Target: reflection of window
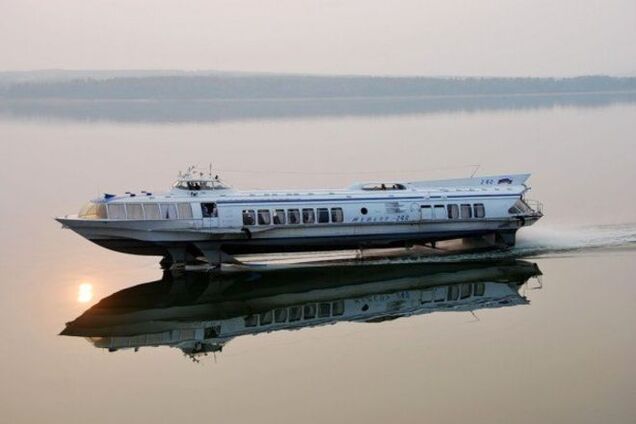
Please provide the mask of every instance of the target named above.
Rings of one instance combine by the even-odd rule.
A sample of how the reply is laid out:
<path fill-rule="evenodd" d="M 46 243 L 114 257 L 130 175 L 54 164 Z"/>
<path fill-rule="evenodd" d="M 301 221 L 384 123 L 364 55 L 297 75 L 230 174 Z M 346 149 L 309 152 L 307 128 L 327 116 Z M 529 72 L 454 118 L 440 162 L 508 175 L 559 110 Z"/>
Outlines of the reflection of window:
<path fill-rule="evenodd" d="M 284 322 L 287 320 L 287 309 L 285 308 L 279 308 L 274 311 L 274 316 L 275 322 L 279 323 Z"/>
<path fill-rule="evenodd" d="M 289 209 L 288 212 L 288 223 L 291 224 L 299 224 L 300 222 L 300 211 L 297 209 Z"/>
<path fill-rule="evenodd" d="M 424 291 L 421 293 L 421 297 L 420 301 L 422 304 L 429 303 L 432 301 L 433 294 L 431 289 Z"/>
<path fill-rule="evenodd" d="M 472 209 L 470 204 L 461 204 L 460 209 L 461 218 L 464 219 L 468 219 L 472 218 Z"/>
<path fill-rule="evenodd" d="M 188 203 L 178 203 L 177 206 L 180 220 L 181 219 L 189 219 L 193 218 L 192 209 L 190 204 Z"/>
<path fill-rule="evenodd" d="M 473 205 L 475 218 L 484 218 L 485 216 L 485 209 L 484 204 L 478 203 L 480 204 L 475 204 Z"/>
<path fill-rule="evenodd" d="M 270 211 L 265 209 L 266 210 L 258 210 L 258 224 L 261 225 L 270 225 L 271 223 L 271 218 Z"/>
<path fill-rule="evenodd" d="M 218 212 L 217 207 L 215 203 L 201 203 L 202 217 L 205 218 L 215 218 L 218 216 Z"/>
<path fill-rule="evenodd" d="M 218 337 L 218 328 L 214 327 L 208 327 L 204 329 L 204 338 L 207 339 L 211 338 Z"/>
<path fill-rule="evenodd" d="M 303 209 L 302 211 L 303 219 L 303 223 L 308 224 L 314 223 L 315 221 L 315 214 L 313 209 Z"/>
<path fill-rule="evenodd" d="M 301 319 L 302 311 L 302 310 L 300 306 L 293 306 L 289 308 L 289 321 L 292 322 L 297 321 Z"/>
<path fill-rule="evenodd" d="M 128 219 L 142 219 L 144 218 L 141 204 L 136 203 L 134 204 L 127 204 L 127 215 Z"/>
<path fill-rule="evenodd" d="M 329 221 L 329 210 L 326 208 L 319 208 L 317 209 L 318 217 L 318 222 L 321 223 L 328 223 Z"/>
<path fill-rule="evenodd" d="M 331 208 L 331 218 L 332 222 L 336 223 L 340 223 L 343 222 L 343 212 L 342 208 Z"/>
<path fill-rule="evenodd" d="M 111 219 L 126 219 L 126 213 L 125 209 L 124 204 L 109 204 L 108 207 L 108 218 Z"/>
<path fill-rule="evenodd" d="M 459 287 L 456 285 L 452 285 L 448 287 L 448 291 L 447 298 L 449 300 L 457 300 L 459 295 Z"/>
<path fill-rule="evenodd" d="M 321 318 L 325 317 L 329 317 L 331 312 L 331 304 L 329 303 L 320 303 L 319 305 L 318 316 Z"/>
<path fill-rule="evenodd" d="M 461 289 L 461 299 L 464 299 L 470 297 L 471 293 L 471 288 L 472 288 L 471 284 L 462 284 Z"/>
<path fill-rule="evenodd" d="M 338 316 L 343 315 L 344 311 L 344 302 L 343 300 L 339 300 L 332 303 L 332 311 L 334 316 Z"/>
<path fill-rule="evenodd" d="M 273 219 L 273 223 L 276 225 L 281 225 L 285 224 L 286 220 L 285 219 L 285 210 L 283 209 L 276 209 L 274 213 Z"/>
<path fill-rule="evenodd" d="M 273 313 L 271 310 L 260 314 L 260 325 L 267 325 L 272 323 L 273 317 Z"/>
<path fill-rule="evenodd" d="M 159 205 L 155 203 L 144 203 L 143 206 L 144 211 L 146 220 L 155 220 L 160 219 L 161 216 L 159 208 Z"/>
<path fill-rule="evenodd" d="M 245 326 L 248 327 L 253 327 L 257 325 L 258 317 L 258 315 L 249 315 L 245 317 Z"/>
<path fill-rule="evenodd" d="M 452 205 L 447 205 L 448 213 L 448 218 L 451 219 L 458 219 L 459 217 L 459 209 L 457 205 L 455 204 L 450 204 Z"/>
<path fill-rule="evenodd" d="M 177 219 L 177 212 L 175 204 L 171 203 L 163 203 L 165 204 L 160 204 L 161 214 L 161 218 L 164 219 Z"/>
<path fill-rule="evenodd" d="M 254 225 L 255 223 L 255 214 L 254 210 L 243 210 L 242 214 L 243 220 L 243 224 L 246 225 Z"/>
<path fill-rule="evenodd" d="M 483 296 L 485 292 L 485 283 L 481 282 L 474 284 L 474 295 L 477 296 Z"/>
<path fill-rule="evenodd" d="M 443 287 L 438 287 L 434 289 L 434 302 L 442 302 L 446 300 L 446 289 L 445 291 Z"/>
<path fill-rule="evenodd" d="M 309 304 L 304 306 L 303 311 L 303 318 L 306 319 L 311 319 L 315 317 L 316 313 L 316 305 L 314 304 Z"/>

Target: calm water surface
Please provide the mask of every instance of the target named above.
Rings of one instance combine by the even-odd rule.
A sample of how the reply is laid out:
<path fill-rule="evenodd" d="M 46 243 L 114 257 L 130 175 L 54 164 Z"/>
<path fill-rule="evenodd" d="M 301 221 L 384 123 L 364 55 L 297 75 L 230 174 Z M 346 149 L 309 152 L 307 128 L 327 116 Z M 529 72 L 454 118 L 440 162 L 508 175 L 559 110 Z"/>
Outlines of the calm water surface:
<path fill-rule="evenodd" d="M 623 423 L 636 421 L 636 284 L 636 197 L 630 187 L 636 178 L 634 138 L 636 103 L 589 107 L 574 106 L 444 113 L 413 113 L 396 116 L 310 117 L 261 120 L 169 123 L 56 118 L 45 116 L 0 119 L 2 150 L 0 228 L 0 305 L 3 339 L 0 349 L 0 407 L 3 422 L 173 422 L 177 420 L 217 420 L 224 423 L 263 422 L 518 422 Z M 206 166 L 210 161 L 233 186 L 244 188 L 341 186 L 366 178 L 416 178 L 464 176 L 471 172 L 469 165 L 480 164 L 479 174 L 532 171 L 532 197 L 544 202 L 546 217 L 534 227 L 520 231 L 518 248 L 485 267 L 500 267 L 514 256 L 543 273 L 542 278 L 491 274 L 483 270 L 485 256 L 473 268 L 455 264 L 441 273 L 439 264 L 418 271 L 417 289 L 483 281 L 515 288 L 503 302 L 459 308 L 436 307 L 402 318 L 377 322 L 346 322 L 237 337 L 225 343 L 222 351 L 194 362 L 177 348 L 162 347 L 108 352 L 79 337 L 58 336 L 59 331 L 102 298 L 126 288 L 163 279 L 157 258 L 135 257 L 104 250 L 59 227 L 51 218 L 76 211 L 87 199 L 105 192 L 167 188 L 178 170 L 192 163 Z M 286 282 L 277 294 L 339 280 L 356 287 L 350 293 L 332 291 L 325 295 L 359 300 L 401 294 L 390 282 L 406 270 L 393 263 L 380 291 L 358 284 L 367 271 L 348 273 L 346 279 L 333 270 L 270 280 Z M 178 299 L 182 307 L 201 301 L 200 291 Z M 167 300 L 149 296 L 155 306 Z"/>

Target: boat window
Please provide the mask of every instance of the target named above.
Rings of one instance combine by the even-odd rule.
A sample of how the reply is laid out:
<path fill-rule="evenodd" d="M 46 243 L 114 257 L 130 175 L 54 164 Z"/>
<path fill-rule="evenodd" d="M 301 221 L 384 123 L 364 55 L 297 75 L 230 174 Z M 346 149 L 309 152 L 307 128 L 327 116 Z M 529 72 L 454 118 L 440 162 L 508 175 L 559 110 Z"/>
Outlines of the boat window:
<path fill-rule="evenodd" d="M 291 322 L 298 321 L 301 319 L 302 311 L 301 307 L 299 306 L 293 306 L 289 308 L 289 321 Z"/>
<path fill-rule="evenodd" d="M 461 299 L 465 299 L 471 296 L 471 292 L 472 286 L 471 284 L 462 284 L 461 289 Z"/>
<path fill-rule="evenodd" d="M 126 213 L 125 209 L 124 204 L 109 204 L 108 207 L 108 218 L 111 219 L 126 219 Z"/>
<path fill-rule="evenodd" d="M 371 183 L 363 186 L 361 190 L 372 191 L 395 190 L 404 190 L 407 188 L 403 184 L 395 183 Z"/>
<path fill-rule="evenodd" d="M 317 209 L 318 217 L 318 222 L 321 223 L 328 223 L 329 221 L 329 210 L 326 208 L 319 208 Z"/>
<path fill-rule="evenodd" d="M 461 218 L 464 219 L 468 219 L 472 218 L 472 209 L 470 204 L 461 204 L 460 210 L 461 212 Z"/>
<path fill-rule="evenodd" d="M 161 205 L 160 203 L 161 217 L 163 219 L 177 219 L 177 213 L 175 204 L 171 203 L 162 203 Z"/>
<path fill-rule="evenodd" d="M 320 303 L 319 306 L 318 315 L 320 318 L 329 317 L 331 313 L 331 304 L 329 303 Z"/>
<path fill-rule="evenodd" d="M 160 219 L 161 215 L 160 212 L 159 205 L 155 203 L 144 203 L 143 206 L 145 217 L 145 219 L 150 220 L 156 220 Z"/>
<path fill-rule="evenodd" d="M 432 219 L 433 217 L 433 213 L 432 206 L 430 205 L 422 205 L 421 208 L 422 219 Z"/>
<path fill-rule="evenodd" d="M 434 218 L 437 219 L 442 219 L 446 218 L 447 215 L 446 208 L 444 205 L 435 205 L 434 210 Z"/>
<path fill-rule="evenodd" d="M 283 209 L 277 209 L 274 211 L 273 222 L 276 225 L 281 225 L 285 224 L 286 220 L 285 217 L 285 210 Z"/>
<path fill-rule="evenodd" d="M 90 202 L 84 206 L 79 212 L 78 217 L 84 219 L 107 219 L 106 205 L 102 203 L 96 203 Z"/>
<path fill-rule="evenodd" d="M 202 215 L 203 218 L 214 218 L 218 217 L 218 211 L 216 203 L 201 203 L 201 207 Z"/>
<path fill-rule="evenodd" d="M 315 317 L 316 313 L 316 305 L 314 304 L 308 304 L 303 307 L 303 318 L 306 319 L 312 319 Z"/>
<path fill-rule="evenodd" d="M 448 215 L 447 215 L 449 219 L 458 219 L 459 217 L 459 209 L 457 205 L 455 204 L 449 204 L 451 205 L 447 205 L 448 213 Z"/>
<path fill-rule="evenodd" d="M 303 209 L 302 211 L 303 219 L 303 223 L 307 224 L 311 224 L 315 222 L 315 214 L 314 209 Z"/>
<path fill-rule="evenodd" d="M 249 315 L 245 317 L 245 326 L 248 327 L 254 327 L 257 325 L 258 319 L 258 315 L 256 315 L 252 314 L 254 315 Z"/>
<path fill-rule="evenodd" d="M 266 209 L 261 209 L 263 210 L 258 210 L 258 224 L 261 225 L 270 225 L 271 223 L 271 218 L 270 211 Z"/>
<path fill-rule="evenodd" d="M 255 218 L 255 214 L 254 210 L 243 210 L 242 213 L 243 224 L 246 225 L 254 225 L 256 221 Z"/>
<path fill-rule="evenodd" d="M 474 284 L 474 295 L 477 296 L 483 296 L 485 292 L 485 283 L 481 282 Z"/>
<path fill-rule="evenodd" d="M 366 215 L 368 213 L 368 209 L 366 207 L 362 207 L 360 210 L 360 211 L 362 215 Z"/>
<path fill-rule="evenodd" d="M 335 223 L 339 223 L 343 222 L 344 219 L 343 212 L 342 208 L 331 208 L 331 221 Z"/>
<path fill-rule="evenodd" d="M 279 308 L 274 311 L 274 314 L 275 322 L 278 323 L 286 322 L 287 318 L 287 309 L 285 308 Z"/>
<path fill-rule="evenodd" d="M 473 205 L 475 218 L 484 218 L 485 216 L 485 209 L 484 204 L 480 203 Z"/>
<path fill-rule="evenodd" d="M 191 203 L 178 203 L 177 205 L 179 217 L 181 219 L 193 219 L 192 208 L 190 204 Z"/>
<path fill-rule="evenodd" d="M 127 218 L 130 219 L 140 220 L 144 218 L 143 211 L 141 204 L 137 203 L 133 204 L 128 204 L 126 205 L 127 211 Z"/>
<path fill-rule="evenodd" d="M 459 295 L 459 287 L 456 285 L 452 285 L 448 287 L 447 294 L 447 300 L 457 300 Z"/>
<path fill-rule="evenodd" d="M 340 316 L 344 314 L 344 302 L 343 300 L 339 300 L 332 303 L 332 311 L 334 316 Z"/>
<path fill-rule="evenodd" d="M 287 211 L 288 215 L 288 223 L 291 224 L 299 224 L 301 223 L 300 218 L 300 213 L 299 209 L 290 209 Z"/>
<path fill-rule="evenodd" d="M 268 325 L 272 323 L 273 319 L 273 313 L 271 310 L 260 314 L 260 325 Z"/>

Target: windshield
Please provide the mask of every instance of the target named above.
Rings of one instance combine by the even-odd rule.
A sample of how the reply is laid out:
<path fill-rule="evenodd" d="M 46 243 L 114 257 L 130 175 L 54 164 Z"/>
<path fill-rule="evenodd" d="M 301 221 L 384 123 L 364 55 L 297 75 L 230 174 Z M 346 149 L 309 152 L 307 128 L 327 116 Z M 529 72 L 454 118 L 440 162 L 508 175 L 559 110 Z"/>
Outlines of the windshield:
<path fill-rule="evenodd" d="M 79 211 L 78 217 L 84 219 L 107 219 L 106 205 L 102 203 L 89 202 L 81 208 L 80 213 Z"/>
<path fill-rule="evenodd" d="M 193 191 L 204 190 L 213 190 L 228 189 L 229 187 L 219 181 L 214 181 L 205 180 L 201 181 L 180 181 L 176 182 L 173 186 L 174 188 Z"/>

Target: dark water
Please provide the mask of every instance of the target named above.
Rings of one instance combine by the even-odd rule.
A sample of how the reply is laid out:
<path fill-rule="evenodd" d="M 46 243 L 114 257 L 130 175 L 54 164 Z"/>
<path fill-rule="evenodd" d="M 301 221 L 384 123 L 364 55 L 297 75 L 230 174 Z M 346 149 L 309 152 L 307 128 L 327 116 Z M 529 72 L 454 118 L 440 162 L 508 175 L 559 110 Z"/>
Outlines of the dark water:
<path fill-rule="evenodd" d="M 547 105 L 524 108 L 488 108 L 414 113 L 277 116 L 272 119 L 167 121 L 142 119 L 63 118 L 41 111 L 0 121 L 2 145 L 0 231 L 1 306 L 3 342 L 0 348 L 1 407 L 3 422 L 170 422 L 186 420 L 216 420 L 222 422 L 523 422 L 635 422 L 636 286 L 636 203 L 631 185 L 635 178 L 633 133 L 636 113 L 635 103 L 603 104 L 591 105 Z M 231 275 L 163 274 L 156 259 L 108 252 L 59 227 L 51 217 L 77 211 L 83 202 L 101 192 L 167 188 L 177 171 L 194 162 L 205 167 L 210 160 L 233 185 L 243 188 L 340 186 L 374 176 L 414 178 L 464 176 L 471 172 L 469 165 L 481 164 L 480 173 L 531 171 L 532 197 L 544 201 L 546 217 L 532 228 L 521 230 L 518 246 L 511 252 L 413 260 L 391 260 L 372 269 L 362 266 L 282 270 L 279 261 Z M 218 341 L 206 357 L 178 347 L 145 347 L 111 352 L 98 346 L 108 342 L 148 343 L 148 334 L 205 327 L 210 319 L 240 317 L 309 304 L 329 304 L 331 309 L 322 321 L 300 318 L 292 328 L 256 326 L 252 333 Z M 340 302 L 358 312 L 357 321 L 339 319 Z M 102 298 L 115 295 L 88 311 Z"/>

